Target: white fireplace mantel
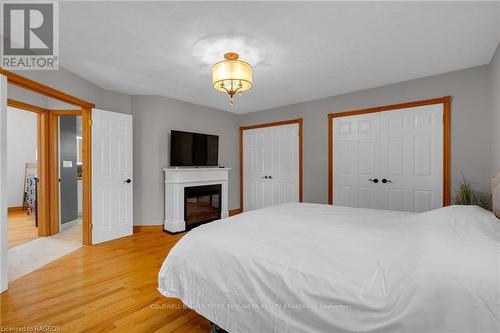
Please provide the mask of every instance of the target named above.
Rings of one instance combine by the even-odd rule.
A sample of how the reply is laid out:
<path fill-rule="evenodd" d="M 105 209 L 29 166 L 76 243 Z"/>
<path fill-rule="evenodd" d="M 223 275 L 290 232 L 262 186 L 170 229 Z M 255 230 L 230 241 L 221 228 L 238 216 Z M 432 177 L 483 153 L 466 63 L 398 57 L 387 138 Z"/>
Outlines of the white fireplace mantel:
<path fill-rule="evenodd" d="M 164 173 L 165 193 L 165 214 L 164 229 L 172 233 L 185 231 L 186 227 L 184 217 L 184 187 L 221 184 L 221 218 L 228 218 L 228 180 L 230 168 L 218 168 L 167 168 L 163 169 Z"/>

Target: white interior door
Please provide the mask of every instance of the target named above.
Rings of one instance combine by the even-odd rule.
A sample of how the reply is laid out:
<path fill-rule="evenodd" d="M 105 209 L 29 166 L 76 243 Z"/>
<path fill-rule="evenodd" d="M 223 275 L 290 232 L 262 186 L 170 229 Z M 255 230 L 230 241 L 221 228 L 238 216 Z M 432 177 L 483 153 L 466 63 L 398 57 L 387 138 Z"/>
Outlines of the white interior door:
<path fill-rule="evenodd" d="M 273 205 L 286 202 L 299 202 L 299 124 L 283 125 L 244 130 L 243 135 L 243 189 L 244 197 L 243 210 L 249 210 Z"/>
<path fill-rule="evenodd" d="M 380 200 L 379 207 L 385 209 L 419 212 L 435 209 L 443 206 L 443 147 L 444 143 L 443 104 L 436 104 L 425 106 L 380 113 L 380 171 L 380 178 L 391 181 L 386 183 L 379 183 L 378 190 Z"/>
<path fill-rule="evenodd" d="M 132 115 L 123 114 L 95 109 L 92 112 L 92 243 L 95 244 L 133 234 L 133 189 L 132 178 L 133 172 L 132 167 L 133 163 L 132 146 Z"/>
<path fill-rule="evenodd" d="M 377 114 L 368 114 L 364 116 L 354 116 L 339 118 L 334 121 L 334 199 L 335 205 L 365 208 L 372 208 L 378 206 L 376 192 L 377 188 L 375 183 L 369 180 L 374 180 L 380 171 L 375 159 L 377 151 L 380 122 L 379 118 Z"/>
<path fill-rule="evenodd" d="M 334 183 L 334 204 L 346 206 L 420 212 L 443 207 L 443 137 L 444 133 L 443 116 L 443 104 L 432 105 L 338 118 L 333 118 L 334 161 L 333 165 Z"/>
<path fill-rule="evenodd" d="M 7 290 L 8 284 L 8 241 L 7 200 L 7 121 L 7 80 L 5 76 L 0 75 L 0 292 Z"/>

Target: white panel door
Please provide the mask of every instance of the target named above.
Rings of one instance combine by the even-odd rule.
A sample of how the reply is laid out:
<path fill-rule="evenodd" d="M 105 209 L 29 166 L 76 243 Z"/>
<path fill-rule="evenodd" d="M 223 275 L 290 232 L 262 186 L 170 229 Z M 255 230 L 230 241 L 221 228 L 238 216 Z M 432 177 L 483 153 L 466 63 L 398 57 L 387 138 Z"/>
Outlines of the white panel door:
<path fill-rule="evenodd" d="M 294 124 L 243 130 L 243 173 L 244 177 L 243 186 L 244 199 L 243 210 L 249 210 L 287 202 L 299 202 L 299 124 Z"/>
<path fill-rule="evenodd" d="M 124 114 L 94 109 L 92 113 L 92 243 L 95 244 L 133 234 L 133 200 L 132 167 L 133 163 L 132 154 L 132 116 Z"/>
<path fill-rule="evenodd" d="M 335 172 L 334 183 L 334 201 L 337 205 L 354 207 L 371 208 L 377 206 L 376 185 L 369 179 L 375 179 L 377 174 L 379 173 L 375 159 L 378 145 L 379 119 L 376 114 L 368 114 L 363 117 L 352 116 L 340 118 L 334 121 L 334 168 Z"/>
<path fill-rule="evenodd" d="M 420 212 L 442 207 L 443 198 L 443 104 L 424 106 L 337 118 L 333 118 L 334 161 L 333 165 L 334 183 L 334 204 L 339 205 L 357 207 Z"/>
<path fill-rule="evenodd" d="M 243 210 L 249 210 L 263 207 L 267 204 L 265 196 L 267 184 L 265 176 L 267 176 L 267 170 L 265 166 L 265 153 L 269 151 L 266 147 L 267 142 L 269 138 L 269 134 L 264 127 L 259 129 L 247 130 L 243 131 L 243 162 L 244 160 L 243 173 L 244 177 L 243 181 L 244 205 Z"/>
<path fill-rule="evenodd" d="M 443 138 L 444 134 L 443 119 L 443 103 L 425 106 L 384 112 L 380 112 L 380 171 L 379 196 L 381 200 L 379 207 L 385 209 L 421 212 L 443 207 Z"/>

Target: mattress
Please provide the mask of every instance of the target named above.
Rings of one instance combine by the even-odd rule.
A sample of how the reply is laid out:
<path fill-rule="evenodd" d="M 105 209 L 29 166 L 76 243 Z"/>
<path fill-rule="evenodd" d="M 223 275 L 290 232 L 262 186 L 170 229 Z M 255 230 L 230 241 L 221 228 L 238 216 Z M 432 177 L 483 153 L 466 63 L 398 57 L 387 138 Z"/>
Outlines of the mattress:
<path fill-rule="evenodd" d="M 229 332 L 500 332 L 500 224 L 493 214 L 477 207 L 452 206 L 420 214 L 333 206 L 327 205 L 289 203 L 248 212 L 201 226 L 189 232 L 171 249 L 159 273 L 159 290 L 164 296 L 178 298 L 189 307 Z"/>

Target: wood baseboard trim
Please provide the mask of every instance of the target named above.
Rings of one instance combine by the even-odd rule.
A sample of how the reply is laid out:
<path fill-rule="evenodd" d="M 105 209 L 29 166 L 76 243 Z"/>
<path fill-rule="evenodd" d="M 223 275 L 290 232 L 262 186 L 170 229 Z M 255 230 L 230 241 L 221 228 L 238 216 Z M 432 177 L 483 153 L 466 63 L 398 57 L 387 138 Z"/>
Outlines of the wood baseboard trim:
<path fill-rule="evenodd" d="M 18 207 L 8 207 L 8 212 L 21 211 L 25 210 L 24 209 L 24 207 L 20 206 Z"/>
<path fill-rule="evenodd" d="M 133 231 L 134 233 L 143 232 L 163 232 L 163 225 L 152 225 L 148 226 L 135 226 L 133 227 Z"/>
<path fill-rule="evenodd" d="M 242 209 L 240 208 L 235 209 L 229 210 L 229 216 L 232 216 L 237 215 L 241 213 L 242 213 Z"/>
<path fill-rule="evenodd" d="M 135 226 L 133 227 L 133 231 L 134 233 L 143 232 L 163 232 L 163 225 L 146 225 L 142 226 Z M 242 213 L 242 208 L 239 208 L 235 209 L 229 210 L 229 216 L 233 216 Z"/>

